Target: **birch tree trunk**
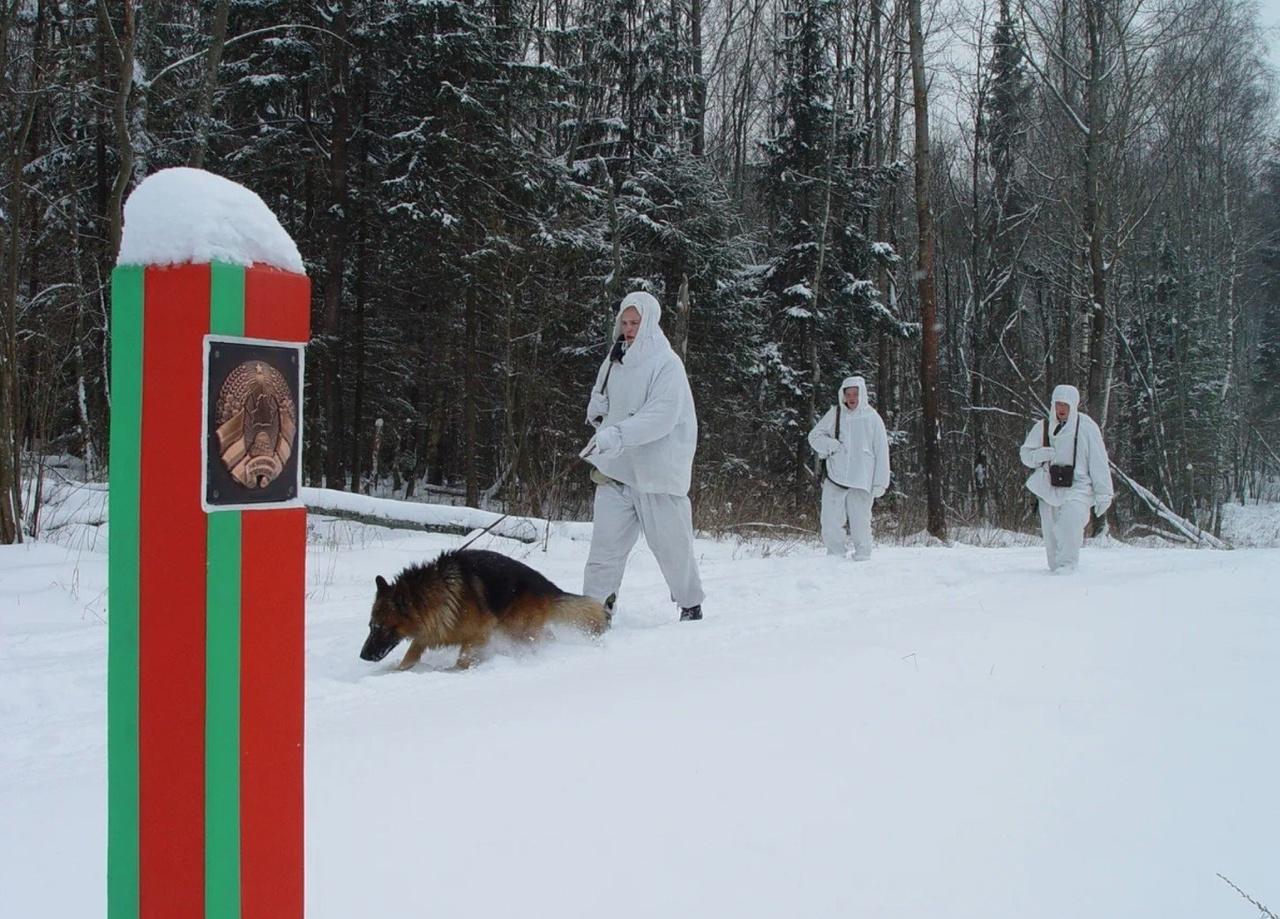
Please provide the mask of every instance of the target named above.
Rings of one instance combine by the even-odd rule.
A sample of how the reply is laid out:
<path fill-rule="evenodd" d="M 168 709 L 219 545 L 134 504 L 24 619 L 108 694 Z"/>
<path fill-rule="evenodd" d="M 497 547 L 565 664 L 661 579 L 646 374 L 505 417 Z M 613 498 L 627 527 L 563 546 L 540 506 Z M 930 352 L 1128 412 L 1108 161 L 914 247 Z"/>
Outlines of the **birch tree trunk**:
<path fill-rule="evenodd" d="M 1106 333 L 1107 265 L 1103 250 L 1106 223 L 1101 160 L 1103 153 L 1104 112 L 1103 81 L 1107 76 L 1102 18 L 1105 14 L 1098 0 L 1086 0 L 1084 5 L 1088 55 L 1088 77 L 1085 88 L 1088 129 L 1085 139 L 1085 191 L 1084 230 L 1090 281 L 1088 372 L 1084 404 L 1100 425 L 1105 425 L 1106 418 L 1104 376 L 1104 345 Z"/>

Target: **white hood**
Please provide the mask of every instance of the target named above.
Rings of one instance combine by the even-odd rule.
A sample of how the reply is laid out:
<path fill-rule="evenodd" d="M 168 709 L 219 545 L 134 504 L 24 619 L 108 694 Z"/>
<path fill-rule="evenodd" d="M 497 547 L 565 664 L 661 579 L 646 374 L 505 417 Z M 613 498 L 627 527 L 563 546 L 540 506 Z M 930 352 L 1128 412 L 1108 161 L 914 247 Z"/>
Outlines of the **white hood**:
<path fill-rule="evenodd" d="M 655 297 L 645 291 L 637 291 L 629 294 L 622 300 L 617 310 L 611 342 L 616 342 L 622 335 L 622 313 L 629 307 L 634 307 L 641 315 L 641 324 L 634 341 L 626 347 L 622 362 L 633 367 L 651 360 L 656 356 L 673 351 L 660 325 L 661 307 Z"/>
<path fill-rule="evenodd" d="M 1071 426 L 1077 417 L 1080 398 L 1079 390 L 1074 386 L 1066 384 L 1058 384 L 1054 389 L 1047 413 L 1051 425 L 1050 432 L 1059 424 L 1055 408 L 1057 402 L 1063 402 L 1071 406 L 1066 425 Z"/>
<path fill-rule="evenodd" d="M 855 415 L 865 414 L 871 409 L 867 394 L 867 386 L 864 378 L 860 376 L 851 376 L 845 378 L 840 385 L 837 395 L 837 403 L 845 413 L 850 414 L 845 402 L 845 390 L 851 387 L 856 387 L 859 393 L 858 407 L 851 413 Z"/>

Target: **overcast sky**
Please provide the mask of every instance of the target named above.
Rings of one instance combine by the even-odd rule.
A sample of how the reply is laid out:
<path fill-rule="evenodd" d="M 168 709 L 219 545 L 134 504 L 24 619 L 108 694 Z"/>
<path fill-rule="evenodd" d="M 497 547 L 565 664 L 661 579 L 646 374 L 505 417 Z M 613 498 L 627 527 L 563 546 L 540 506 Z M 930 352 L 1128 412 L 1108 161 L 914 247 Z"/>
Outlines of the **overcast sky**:
<path fill-rule="evenodd" d="M 949 124 L 953 121 L 963 122 L 971 117 L 964 102 L 958 97 L 973 80 L 974 56 L 972 45 L 972 20 L 961 16 L 954 20 L 954 32 L 946 24 L 947 12 L 955 10 L 955 5 L 965 8 L 975 8 L 981 5 L 981 0 L 941 0 L 935 9 L 940 11 L 939 19 L 933 25 L 931 36 L 932 48 L 936 55 L 931 60 L 932 69 L 931 96 L 937 100 L 936 115 Z M 1259 13 L 1259 23 L 1264 30 L 1264 37 L 1269 48 L 1269 60 L 1277 80 L 1277 90 L 1280 91 L 1280 0 L 1255 0 Z"/>
<path fill-rule="evenodd" d="M 1262 24 L 1269 29 L 1270 58 L 1273 66 L 1280 69 L 1280 0 L 1258 0 L 1261 20 Z"/>

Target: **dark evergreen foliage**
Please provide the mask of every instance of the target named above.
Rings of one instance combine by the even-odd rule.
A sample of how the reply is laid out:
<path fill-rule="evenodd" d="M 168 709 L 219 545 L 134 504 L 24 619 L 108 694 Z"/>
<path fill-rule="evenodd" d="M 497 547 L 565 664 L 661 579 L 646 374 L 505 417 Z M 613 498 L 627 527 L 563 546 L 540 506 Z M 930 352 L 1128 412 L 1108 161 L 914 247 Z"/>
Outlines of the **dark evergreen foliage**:
<path fill-rule="evenodd" d="M 551 486 L 588 437 L 582 409 L 621 295 L 640 287 L 660 298 L 666 331 L 684 354 L 702 421 L 694 490 L 703 523 L 769 516 L 802 524 L 814 501 L 805 434 L 847 372 L 863 372 L 891 426 L 896 482 L 886 506 L 904 530 L 922 521 L 918 347 L 909 119 L 903 4 L 862 0 L 778 0 L 748 5 L 688 0 L 118 0 L 36 0 L 3 6 L 0 29 L 0 491 L 22 488 L 18 459 L 70 453 L 104 477 L 110 401 L 107 320 L 117 184 L 127 192 L 151 171 L 194 161 L 259 193 L 299 244 L 315 291 L 305 430 L 309 483 L 422 497 L 423 491 L 547 512 L 579 512 L 590 488 L 580 475 Z M 1240 0 L 1219 0 L 1213 18 L 1099 18 L 1112 62 L 1132 56 L 1098 85 L 1106 134 L 1096 150 L 1106 297 L 1102 322 L 1092 308 L 1080 125 L 1089 51 L 1082 8 L 1043 3 L 1031 19 L 999 0 L 973 26 L 984 47 L 953 111 L 935 106 L 933 187 L 947 513 L 1017 525 L 1028 521 L 1016 448 L 1052 385 L 1095 374 L 1106 392 L 1089 394 L 1120 465 L 1175 511 L 1211 527 L 1223 500 L 1273 493 L 1280 468 L 1280 171 L 1269 137 L 1272 103 L 1253 15 Z M 207 81 L 211 30 L 223 3 L 229 18 L 220 64 Z M 1125 24 L 1154 38 L 1145 44 L 1113 31 Z"/>

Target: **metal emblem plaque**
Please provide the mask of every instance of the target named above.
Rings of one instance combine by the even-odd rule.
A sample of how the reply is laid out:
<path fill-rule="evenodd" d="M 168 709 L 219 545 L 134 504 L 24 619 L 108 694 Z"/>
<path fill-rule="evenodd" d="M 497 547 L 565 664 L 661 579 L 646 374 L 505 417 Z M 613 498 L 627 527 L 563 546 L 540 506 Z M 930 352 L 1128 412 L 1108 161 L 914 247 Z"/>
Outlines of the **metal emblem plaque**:
<path fill-rule="evenodd" d="M 227 339 L 210 336 L 206 339 L 205 362 L 204 506 L 208 509 L 296 505 L 299 501 L 299 467 L 302 378 L 302 349 L 299 345 L 242 339 Z"/>

